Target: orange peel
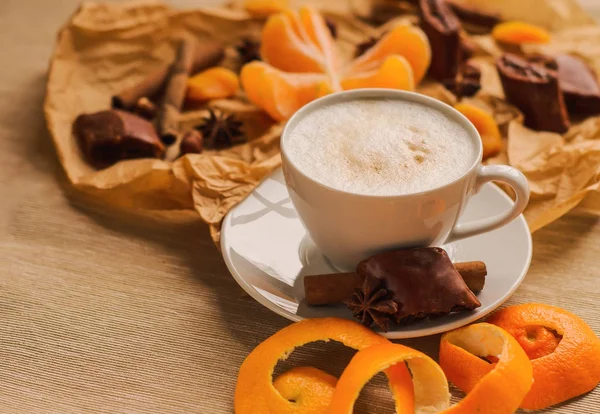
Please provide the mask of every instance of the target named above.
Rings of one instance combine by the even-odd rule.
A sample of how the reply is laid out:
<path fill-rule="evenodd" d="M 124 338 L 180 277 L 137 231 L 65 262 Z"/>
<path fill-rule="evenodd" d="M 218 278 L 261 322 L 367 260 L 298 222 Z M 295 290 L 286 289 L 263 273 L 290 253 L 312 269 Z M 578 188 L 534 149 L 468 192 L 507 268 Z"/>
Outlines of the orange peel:
<path fill-rule="evenodd" d="M 560 403 L 593 390 L 600 381 L 600 340 L 589 326 L 580 318 L 572 313 L 554 306 L 533 303 L 508 307 L 492 315 L 487 321 L 503 328 L 516 337 L 518 342 L 534 356 L 540 356 L 532 360 L 534 384 L 520 406 L 529 410 L 539 410 Z M 538 336 L 534 338 L 531 334 L 535 332 Z M 554 335 L 552 331 L 556 332 L 561 339 Z M 529 336 L 526 334 L 529 327 Z"/>
<path fill-rule="evenodd" d="M 443 335 L 441 340 L 439 357 L 440 365 L 449 380 L 462 390 L 466 392 L 467 396 L 457 404 L 447 411 L 448 414 L 468 413 L 505 414 L 516 412 L 519 405 L 532 386 L 533 378 L 532 364 L 519 344 L 510 334 L 500 327 L 486 323 L 479 323 L 455 330 Z M 498 358 L 498 362 L 492 365 L 477 357 L 491 356 Z M 481 361 L 481 365 L 473 361 Z M 487 369 L 482 368 L 485 363 Z"/>
<path fill-rule="evenodd" d="M 213 99 L 227 98 L 235 94 L 239 88 L 239 80 L 237 75 L 229 69 L 222 67 L 215 67 L 201 72 L 188 79 L 187 85 L 186 98 L 193 101 L 203 101 Z"/>
<path fill-rule="evenodd" d="M 317 319 L 307 319 L 288 326 L 273 335 L 257 346 L 248 356 L 241 365 L 234 395 L 234 409 L 236 414 L 253 414 L 266 413 L 289 414 L 322 414 L 329 413 L 329 394 L 333 393 L 334 385 L 331 377 L 314 368 L 297 368 L 286 373 L 283 378 L 275 381 L 281 392 L 275 387 L 272 378 L 274 367 L 280 359 L 285 359 L 295 348 L 311 342 L 334 340 L 352 348 L 360 350 L 374 345 L 389 344 L 388 340 L 356 322 L 339 318 L 321 318 Z M 410 374 L 404 365 L 399 365 L 386 370 L 393 395 L 406 401 L 410 405 L 413 392 Z"/>
<path fill-rule="evenodd" d="M 532 384 L 532 368 L 529 359 L 514 338 L 501 328 L 490 324 L 480 323 L 456 330 L 446 334 L 442 338 L 440 358 L 445 358 L 466 354 L 473 357 L 472 353 L 498 355 L 499 363 L 473 386 L 470 393 L 456 405 L 450 407 L 448 383 L 443 368 L 425 354 L 410 348 L 397 344 L 379 344 L 360 351 L 354 356 L 338 381 L 329 408 L 331 413 L 341 414 L 352 413 L 355 402 L 361 390 L 371 377 L 383 370 L 406 364 L 412 374 L 414 404 L 409 400 L 395 397 L 396 413 L 413 413 L 438 412 L 448 414 L 468 414 L 475 413 L 498 414 L 509 414 L 514 412 Z"/>
<path fill-rule="evenodd" d="M 431 51 L 426 35 L 419 27 L 403 24 L 397 25 L 369 50 L 351 62 L 344 62 L 322 15 L 311 6 L 304 6 L 296 10 L 286 10 L 270 16 L 264 25 L 261 36 L 261 54 L 263 66 L 257 66 L 255 61 L 245 65 L 240 78 L 242 86 L 251 102 L 263 109 L 276 120 L 286 120 L 302 105 L 327 94 L 347 89 L 374 87 L 414 90 L 416 84 L 424 77 L 431 60 Z M 253 65 L 247 70 L 247 65 Z"/>
<path fill-rule="evenodd" d="M 543 28 L 532 24 L 519 21 L 510 21 L 501 23 L 495 26 L 492 32 L 493 38 L 498 42 L 517 45 L 530 43 L 537 44 L 542 44 L 550 42 L 551 37 L 549 32 Z"/>

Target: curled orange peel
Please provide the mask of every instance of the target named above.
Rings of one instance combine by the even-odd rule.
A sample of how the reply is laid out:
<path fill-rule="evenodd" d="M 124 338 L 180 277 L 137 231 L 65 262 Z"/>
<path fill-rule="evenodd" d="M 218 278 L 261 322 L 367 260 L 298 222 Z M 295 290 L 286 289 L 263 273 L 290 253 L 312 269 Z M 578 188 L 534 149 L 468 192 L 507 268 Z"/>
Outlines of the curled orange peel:
<path fill-rule="evenodd" d="M 193 101 L 203 101 L 211 99 L 215 99 L 226 98 L 234 95 L 239 88 L 239 82 L 238 77 L 232 70 L 222 67 L 214 67 L 201 72 L 188 79 L 187 84 L 186 99 Z"/>
<path fill-rule="evenodd" d="M 492 315 L 487 321 L 503 328 L 516 337 L 518 342 L 536 358 L 532 360 L 534 382 L 530 391 L 521 403 L 521 408 L 532 410 L 542 409 L 571 399 L 594 389 L 600 381 L 600 340 L 589 326 L 579 317 L 567 311 L 553 306 L 533 303 L 507 307 Z"/>
<path fill-rule="evenodd" d="M 473 356 L 470 352 L 485 355 L 498 355 L 499 362 L 495 367 L 474 383 L 470 393 L 459 403 L 450 407 L 448 383 L 442 367 L 423 353 L 398 344 L 385 344 L 375 345 L 357 353 L 344 371 L 338 382 L 333 395 L 329 412 L 339 414 L 351 414 L 360 391 L 370 378 L 380 371 L 406 363 L 412 375 L 414 391 L 414 404 L 410 404 L 410 400 L 395 398 L 396 413 L 430 413 L 463 414 L 481 413 L 492 414 L 510 414 L 516 410 L 521 400 L 530 388 L 532 381 L 532 371 L 531 364 L 521 347 L 508 333 L 497 326 L 481 323 L 456 330 L 444 335 L 442 340 L 440 358 L 459 356 L 463 353 Z"/>
<path fill-rule="evenodd" d="M 278 361 L 289 356 L 294 349 L 310 342 L 335 340 L 357 350 L 365 349 L 373 345 L 387 344 L 389 341 L 367 328 L 355 322 L 339 318 L 307 319 L 290 325 L 276 333 L 260 344 L 251 352 L 242 364 L 239 373 L 234 398 L 234 409 L 236 414 L 260 414 L 264 413 L 291 414 L 323 414 L 333 412 L 328 409 L 335 385 L 331 376 L 315 368 L 297 368 L 284 373 L 282 379 L 276 379 L 274 384 L 272 378 L 274 368 Z M 409 372 L 404 365 L 399 365 L 386 370 L 393 395 L 411 404 L 412 394 L 412 384 Z"/>
<path fill-rule="evenodd" d="M 285 120 L 306 103 L 305 99 L 298 99 L 297 89 L 304 89 L 299 94 L 310 101 L 326 94 L 349 89 L 376 87 L 413 90 L 424 76 L 430 64 L 431 52 L 427 37 L 421 29 L 412 25 L 401 24 L 395 27 L 364 54 L 352 61 L 344 61 L 321 14 L 310 6 L 304 6 L 296 10 L 287 10 L 270 16 L 264 26 L 261 35 L 261 57 L 264 61 L 262 66 L 257 66 L 255 61 L 245 65 L 241 73 L 240 80 L 249 100 L 277 120 Z M 300 75 L 320 76 L 320 81 L 311 84 L 316 93 L 308 94 L 306 77 Z M 283 79 L 286 87 L 274 86 Z M 253 65 L 252 70 L 245 70 L 248 65 Z M 256 90 L 262 90 L 259 98 Z"/>

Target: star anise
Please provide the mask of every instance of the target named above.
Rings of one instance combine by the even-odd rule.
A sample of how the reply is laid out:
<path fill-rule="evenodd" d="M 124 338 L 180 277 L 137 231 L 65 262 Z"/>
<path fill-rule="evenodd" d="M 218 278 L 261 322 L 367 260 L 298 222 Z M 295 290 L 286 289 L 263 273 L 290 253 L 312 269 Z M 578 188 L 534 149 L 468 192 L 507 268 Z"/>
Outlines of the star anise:
<path fill-rule="evenodd" d="M 391 295 L 389 291 L 383 287 L 383 282 L 371 275 L 367 275 L 361 288 L 356 288 L 351 299 L 345 302 L 345 303 L 352 312 L 354 317 L 360 320 L 363 325 L 370 326 L 375 322 L 384 332 L 387 332 L 391 317 L 398 311 L 398 304 L 391 299 Z"/>
<path fill-rule="evenodd" d="M 238 120 L 233 114 L 227 114 L 223 112 L 210 109 L 208 115 L 202 119 L 202 123 L 196 126 L 196 129 L 202 133 L 204 140 L 204 146 L 208 148 L 221 149 L 229 147 L 245 141 L 246 137 L 244 133 L 241 129 L 243 125 L 242 121 Z"/>
<path fill-rule="evenodd" d="M 447 79 L 443 81 L 444 86 L 454 94 L 459 100 L 465 97 L 470 97 L 476 94 L 481 89 L 481 71 L 477 66 L 467 61 L 460 68 L 455 78 Z"/>
<path fill-rule="evenodd" d="M 238 53 L 243 64 L 253 61 L 257 60 L 261 60 L 260 51 L 260 42 L 257 41 L 250 38 L 244 38 L 239 45 L 236 46 L 236 50 Z"/>

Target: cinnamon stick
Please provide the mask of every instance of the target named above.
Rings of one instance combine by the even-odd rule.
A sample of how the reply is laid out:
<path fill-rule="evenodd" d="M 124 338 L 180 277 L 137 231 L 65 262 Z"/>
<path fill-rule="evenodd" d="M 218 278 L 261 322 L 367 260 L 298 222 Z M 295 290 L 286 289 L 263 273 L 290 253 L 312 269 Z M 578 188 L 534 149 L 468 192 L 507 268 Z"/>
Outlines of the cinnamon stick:
<path fill-rule="evenodd" d="M 351 297 L 355 288 L 360 287 L 364 281 L 363 278 L 353 271 L 349 273 L 337 273 L 317 275 L 309 275 L 304 277 L 305 302 L 309 305 L 323 305 L 340 304 Z M 487 274 L 487 269 L 485 263 L 480 261 L 454 263 L 455 267 L 471 291 L 476 292 L 481 291 L 485 284 L 485 278 Z"/>
<path fill-rule="evenodd" d="M 135 111 L 141 99 L 145 98 L 149 99 L 154 97 L 158 94 L 168 77 L 170 72 L 171 64 L 163 64 L 158 67 L 138 83 L 122 91 L 116 95 L 112 96 L 111 101 L 113 108 Z M 223 59 L 225 51 L 221 43 L 214 41 L 207 41 L 194 44 L 193 58 L 191 74 L 194 74 L 200 71 L 216 65 Z"/>
<path fill-rule="evenodd" d="M 170 145 L 175 142 L 179 131 L 178 127 L 180 112 L 184 102 L 188 79 L 191 73 L 193 58 L 193 43 L 188 40 L 182 40 L 178 48 L 175 60 L 170 69 L 164 95 L 159 110 L 158 129 L 159 135 L 163 143 Z"/>

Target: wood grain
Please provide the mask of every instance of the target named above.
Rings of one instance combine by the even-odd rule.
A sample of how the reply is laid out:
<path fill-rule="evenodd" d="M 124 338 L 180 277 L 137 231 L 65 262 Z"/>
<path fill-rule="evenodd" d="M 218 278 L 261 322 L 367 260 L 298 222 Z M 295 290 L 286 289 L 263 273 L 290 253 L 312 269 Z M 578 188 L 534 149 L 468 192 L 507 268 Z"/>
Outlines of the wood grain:
<path fill-rule="evenodd" d="M 0 17 L 0 49 L 3 53 L 0 77 L 0 413 L 230 413 L 238 366 L 255 345 L 289 323 L 242 294 L 210 240 L 206 227 L 198 222 L 175 224 L 152 222 L 106 210 L 70 193 L 45 130 L 41 109 L 47 63 L 57 27 L 77 8 L 79 0 L 44 1 L 2 2 Z M 534 235 L 534 260 L 525 282 L 507 304 L 535 301 L 561 306 L 582 316 L 598 334 L 600 330 L 600 289 L 597 264 L 600 253 L 600 228 L 595 218 L 571 214 Z M 278 368 L 278 372 L 299 363 L 310 364 L 338 375 L 352 354 L 340 346 L 318 344 L 300 350 Z M 361 396 L 356 412 L 392 413 L 389 393 L 378 378 Z M 597 413 L 600 406 L 600 391 L 596 390 L 589 395 L 546 412 L 551 413 Z M 439 336 L 402 342 L 436 356 Z"/>

